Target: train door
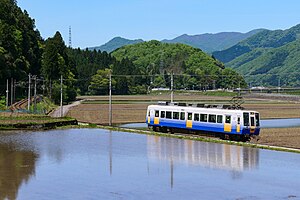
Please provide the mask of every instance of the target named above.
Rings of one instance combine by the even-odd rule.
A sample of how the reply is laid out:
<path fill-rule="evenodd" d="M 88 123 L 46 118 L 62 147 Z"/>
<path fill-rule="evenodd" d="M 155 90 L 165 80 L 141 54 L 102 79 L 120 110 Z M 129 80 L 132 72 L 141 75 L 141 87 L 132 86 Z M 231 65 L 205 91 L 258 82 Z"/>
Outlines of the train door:
<path fill-rule="evenodd" d="M 236 129 L 236 132 L 239 133 L 240 133 L 241 127 L 240 123 L 241 125 L 241 116 L 239 115 L 237 115 Z"/>
<path fill-rule="evenodd" d="M 250 133 L 254 133 L 255 131 L 255 126 L 256 128 L 255 124 L 256 126 L 255 121 L 255 114 L 252 112 L 250 112 Z"/>
<path fill-rule="evenodd" d="M 232 128 L 232 123 L 231 125 L 232 118 L 231 120 L 232 116 L 230 115 L 225 115 L 224 131 L 225 132 L 231 132 Z"/>
<path fill-rule="evenodd" d="M 186 127 L 187 128 L 192 128 L 192 122 L 193 124 L 192 118 L 193 114 L 188 112 L 187 114 Z"/>
<path fill-rule="evenodd" d="M 154 113 L 154 124 L 157 125 L 159 124 L 159 110 L 155 110 Z"/>
<path fill-rule="evenodd" d="M 150 124 L 151 122 L 151 110 L 148 109 L 147 114 L 147 123 Z"/>

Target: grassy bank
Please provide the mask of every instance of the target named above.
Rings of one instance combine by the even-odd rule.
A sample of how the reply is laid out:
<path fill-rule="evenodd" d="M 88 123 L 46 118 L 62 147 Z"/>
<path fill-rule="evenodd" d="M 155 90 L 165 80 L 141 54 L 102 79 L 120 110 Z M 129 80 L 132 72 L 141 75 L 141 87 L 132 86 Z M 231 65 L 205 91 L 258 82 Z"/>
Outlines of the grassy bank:
<path fill-rule="evenodd" d="M 25 114 L 27 115 L 7 116 L 0 116 L 0 130 L 7 130 L 22 129 L 26 130 L 31 129 L 29 130 L 36 129 L 49 129 L 54 128 L 60 126 L 70 125 L 73 124 L 77 124 L 77 120 L 73 118 L 68 117 L 60 118 L 52 118 L 48 116 L 42 115 L 35 115 Z"/>

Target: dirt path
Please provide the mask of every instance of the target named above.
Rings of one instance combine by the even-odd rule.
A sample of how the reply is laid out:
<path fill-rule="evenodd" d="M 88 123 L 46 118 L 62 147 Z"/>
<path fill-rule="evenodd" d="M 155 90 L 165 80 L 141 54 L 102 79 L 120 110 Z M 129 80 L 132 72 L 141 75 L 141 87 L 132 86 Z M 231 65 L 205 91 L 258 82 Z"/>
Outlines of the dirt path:
<path fill-rule="evenodd" d="M 71 104 L 63 106 L 63 115 L 62 117 L 65 117 L 70 110 L 72 108 L 81 104 L 82 100 L 74 102 Z M 49 116 L 54 117 L 61 117 L 61 111 L 61 107 L 58 107 L 58 108 L 53 111 L 54 112 L 49 113 Z"/>

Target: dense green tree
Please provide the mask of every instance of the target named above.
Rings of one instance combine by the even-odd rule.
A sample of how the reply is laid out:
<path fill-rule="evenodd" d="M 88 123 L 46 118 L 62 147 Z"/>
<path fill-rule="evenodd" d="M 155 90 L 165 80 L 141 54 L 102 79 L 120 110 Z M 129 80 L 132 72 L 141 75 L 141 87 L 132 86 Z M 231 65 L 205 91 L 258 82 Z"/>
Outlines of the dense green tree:
<path fill-rule="evenodd" d="M 68 53 L 70 60 L 71 65 L 74 70 L 75 77 L 78 81 L 76 83 L 76 87 L 78 87 L 80 91 L 81 94 L 87 94 L 88 92 L 88 88 L 90 84 L 91 80 L 91 77 L 96 74 L 98 70 L 103 70 L 106 68 L 110 68 L 110 65 L 112 65 L 116 62 L 115 58 L 106 52 L 96 51 L 97 50 L 91 51 L 87 50 L 89 49 L 82 50 L 78 48 L 79 49 L 72 49 L 68 48 Z"/>
<path fill-rule="evenodd" d="M 245 86 L 243 78 L 237 73 L 230 69 L 224 69 L 224 65 L 213 57 L 208 55 L 200 50 L 183 44 L 166 44 L 155 41 L 151 41 L 123 47 L 113 52 L 112 55 L 116 57 L 117 60 L 121 60 L 127 58 L 131 60 L 136 69 L 135 70 L 148 77 L 145 81 L 140 83 L 141 85 L 145 84 L 151 87 L 170 87 L 171 83 L 170 74 L 174 73 L 174 89 L 199 89 L 204 88 L 208 89 L 219 88 L 230 88 L 234 87 L 234 83 L 239 82 L 241 84 L 235 84 L 238 85 Z M 222 74 L 229 74 L 234 79 L 230 81 L 228 80 L 222 83 Z M 126 72 L 118 69 L 121 73 L 126 74 Z M 240 78 L 241 80 L 237 82 L 236 77 Z M 164 77 L 163 79 L 157 78 L 161 76 Z M 121 81 L 125 82 L 125 79 Z M 152 78 L 152 84 L 151 81 L 151 76 Z"/>
<path fill-rule="evenodd" d="M 57 84 L 59 84 L 61 76 L 63 77 L 63 81 L 65 86 L 66 86 L 65 91 L 65 95 L 64 100 L 68 102 L 74 100 L 76 96 L 76 89 L 74 85 L 75 81 L 75 75 L 72 73 L 69 61 L 69 57 L 67 53 L 67 49 L 60 33 L 56 32 L 53 38 L 48 38 L 45 42 L 42 64 L 42 74 L 48 83 L 52 82 L 54 87 L 52 91 L 55 102 L 59 101 L 57 100 L 58 96 L 56 95 L 57 91 Z"/>
<path fill-rule="evenodd" d="M 13 78 L 19 80 L 23 80 L 27 77 L 28 73 L 39 75 L 40 71 L 39 71 L 41 63 L 41 56 L 42 50 L 40 47 L 42 40 L 40 36 L 39 31 L 35 29 L 35 23 L 33 19 L 31 19 L 26 11 L 23 12 L 17 5 L 16 1 L 12 0 L 0 0 L 0 79 L 2 82 L 0 86 L 1 91 L 3 91 L 4 83 L 6 79 Z"/>
<path fill-rule="evenodd" d="M 111 70 L 106 68 L 107 69 L 102 70 L 98 70 L 96 74 L 92 76 L 92 78 L 91 82 L 89 86 L 89 93 L 93 95 L 107 95 L 109 92 L 109 76 L 111 72 Z M 116 82 L 113 78 L 112 81 L 112 87 L 115 88 Z"/>

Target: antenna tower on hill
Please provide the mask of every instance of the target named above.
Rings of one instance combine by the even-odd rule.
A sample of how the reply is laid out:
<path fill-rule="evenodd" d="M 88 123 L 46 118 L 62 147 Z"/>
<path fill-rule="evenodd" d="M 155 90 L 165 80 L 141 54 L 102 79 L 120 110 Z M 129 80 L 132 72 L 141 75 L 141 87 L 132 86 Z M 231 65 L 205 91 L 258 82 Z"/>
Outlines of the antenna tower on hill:
<path fill-rule="evenodd" d="M 72 44 L 71 33 L 71 26 L 69 26 L 69 48 L 72 48 Z"/>

